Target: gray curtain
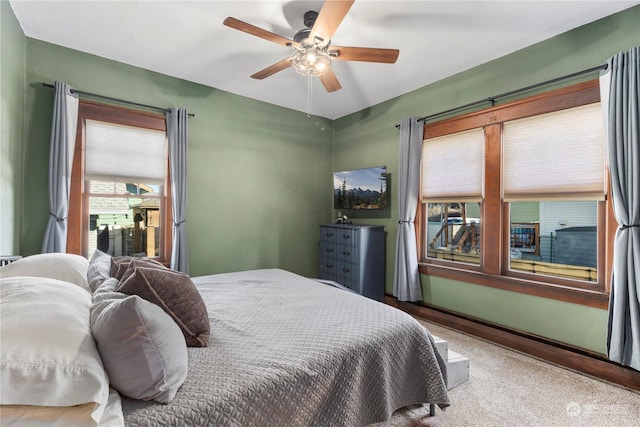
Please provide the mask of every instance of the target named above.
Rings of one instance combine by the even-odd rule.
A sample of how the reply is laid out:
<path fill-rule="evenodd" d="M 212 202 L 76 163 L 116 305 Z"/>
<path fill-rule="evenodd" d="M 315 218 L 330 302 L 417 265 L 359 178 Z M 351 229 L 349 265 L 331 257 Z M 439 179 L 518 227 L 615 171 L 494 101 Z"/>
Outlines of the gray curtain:
<path fill-rule="evenodd" d="M 59 252 L 66 252 L 69 202 L 72 164 L 75 144 L 79 101 L 77 95 L 71 93 L 71 87 L 62 82 L 56 81 L 54 86 L 54 104 L 50 143 L 49 178 L 49 214 L 48 221 L 45 231 L 42 248 L 42 253 Z"/>
<path fill-rule="evenodd" d="M 400 126 L 398 185 L 398 198 L 399 220 L 396 242 L 395 270 L 393 294 L 400 301 L 422 301 L 422 293 L 418 265 L 416 241 L 414 220 L 418 203 L 419 193 L 420 168 L 423 137 L 423 122 L 417 122 L 415 117 L 403 119 Z"/>
<path fill-rule="evenodd" d="M 640 371 L 640 109 L 640 47 L 635 47 L 626 52 L 622 52 L 610 58 L 607 63 L 607 69 L 600 78 L 607 139 L 607 151 L 611 177 L 611 195 L 616 219 L 619 225 L 615 235 L 609 307 L 607 350 L 609 359 Z"/>
<path fill-rule="evenodd" d="M 188 273 L 187 229 L 186 224 L 187 190 L 187 140 L 188 114 L 186 109 L 171 108 L 166 114 L 166 119 L 168 139 L 171 185 L 173 224 L 172 238 L 173 242 L 170 267 L 175 270 Z"/>

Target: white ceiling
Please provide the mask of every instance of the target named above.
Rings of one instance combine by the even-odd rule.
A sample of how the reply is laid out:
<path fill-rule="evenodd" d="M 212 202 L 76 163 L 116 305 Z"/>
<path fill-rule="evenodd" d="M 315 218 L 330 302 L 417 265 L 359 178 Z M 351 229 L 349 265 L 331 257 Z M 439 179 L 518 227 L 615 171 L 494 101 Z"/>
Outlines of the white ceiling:
<path fill-rule="evenodd" d="M 306 113 L 308 106 L 307 79 L 289 68 L 263 80 L 250 79 L 250 75 L 289 56 L 291 52 L 288 48 L 224 26 L 223 19 L 230 16 L 289 38 L 302 27 L 303 13 L 309 10 L 319 11 L 323 2 L 314 0 L 292 1 L 271 0 L 253 1 L 39 1 L 11 0 L 11 5 L 26 36 L 122 62 Z M 315 77 L 312 86 L 311 111 L 314 115 L 334 119 L 358 111 L 593 21 L 640 3 L 633 1 L 443 1 L 357 0 L 335 33 L 332 41 L 335 45 L 400 49 L 400 56 L 395 64 L 334 61 L 332 66 L 343 88 L 328 94 Z M 80 88 L 100 93 L 99 87 Z"/>

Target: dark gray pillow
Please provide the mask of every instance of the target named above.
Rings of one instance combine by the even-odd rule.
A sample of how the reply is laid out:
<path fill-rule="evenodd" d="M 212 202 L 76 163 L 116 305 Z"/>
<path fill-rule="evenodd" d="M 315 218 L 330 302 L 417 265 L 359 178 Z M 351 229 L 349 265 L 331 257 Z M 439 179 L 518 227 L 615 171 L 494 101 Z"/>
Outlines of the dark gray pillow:
<path fill-rule="evenodd" d="M 167 270 L 167 267 L 158 262 L 154 260 L 142 259 L 133 259 L 127 264 L 121 264 L 118 271 L 118 279 L 123 282 L 134 272 L 136 268 L 141 267 L 151 268 L 156 269 Z M 124 272 L 122 273 L 123 268 Z"/>
<path fill-rule="evenodd" d="M 152 400 L 162 403 L 169 403 L 185 380 L 188 372 L 188 358 L 184 337 L 179 327 L 161 308 L 137 296 L 114 292 L 106 286 L 111 287 L 106 281 L 97 292 L 91 310 L 91 330 L 95 340 L 111 385 L 122 394 L 131 398 L 145 400 Z"/>
<path fill-rule="evenodd" d="M 111 263 L 111 256 L 103 252 L 96 250 L 93 254 L 89 262 L 89 266 L 87 272 L 87 278 L 89 286 L 92 292 L 95 292 L 97 288 L 101 285 L 103 281 L 111 277 L 110 275 Z"/>
<path fill-rule="evenodd" d="M 128 256 L 118 256 L 116 257 L 112 257 L 110 272 L 110 276 L 121 280 L 134 261 L 139 265 L 143 266 L 159 268 L 166 268 L 162 263 L 156 260 L 149 258 L 143 258 Z"/>
<path fill-rule="evenodd" d="M 117 291 L 128 294 L 137 295 L 159 306 L 178 324 L 184 335 L 188 347 L 207 347 L 210 331 L 210 325 L 206 306 L 200 294 L 188 275 L 183 273 L 168 269 L 159 269 L 143 267 L 137 267 L 133 273 L 126 280 L 121 282 Z"/>

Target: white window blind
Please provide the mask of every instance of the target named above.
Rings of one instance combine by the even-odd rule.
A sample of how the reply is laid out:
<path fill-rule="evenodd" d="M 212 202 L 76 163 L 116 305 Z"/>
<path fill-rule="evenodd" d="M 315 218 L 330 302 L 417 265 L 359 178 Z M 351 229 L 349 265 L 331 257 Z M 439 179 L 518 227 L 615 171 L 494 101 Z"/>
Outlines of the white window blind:
<path fill-rule="evenodd" d="M 161 131 L 102 122 L 87 119 L 85 130 L 85 179 L 90 180 L 109 180 L 151 183 L 164 184 L 167 165 L 167 152 L 165 132 Z"/>
<path fill-rule="evenodd" d="M 484 175 L 484 132 L 482 128 L 478 128 L 463 132 L 425 140 L 423 144 L 422 159 L 422 195 L 422 202 L 482 202 Z"/>
<path fill-rule="evenodd" d="M 503 191 L 505 201 L 569 199 L 578 200 L 604 200 L 605 188 L 605 143 L 602 114 L 600 103 L 596 103 L 504 123 L 503 137 Z"/>

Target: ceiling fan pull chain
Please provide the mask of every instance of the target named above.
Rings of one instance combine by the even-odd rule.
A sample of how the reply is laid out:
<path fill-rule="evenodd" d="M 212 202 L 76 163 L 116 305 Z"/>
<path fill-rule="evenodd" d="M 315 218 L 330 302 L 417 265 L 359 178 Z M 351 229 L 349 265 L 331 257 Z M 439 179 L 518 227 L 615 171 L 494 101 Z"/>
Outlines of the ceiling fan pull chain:
<path fill-rule="evenodd" d="M 311 111 L 312 93 L 312 75 L 308 75 L 308 94 L 307 113 L 307 117 L 310 118 L 312 117 Z"/>

